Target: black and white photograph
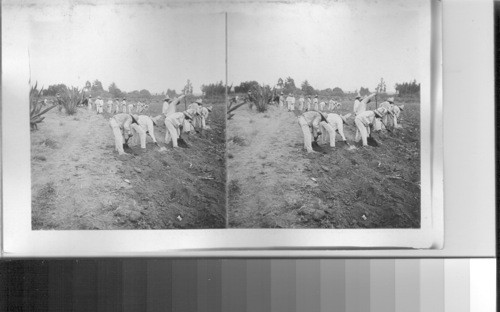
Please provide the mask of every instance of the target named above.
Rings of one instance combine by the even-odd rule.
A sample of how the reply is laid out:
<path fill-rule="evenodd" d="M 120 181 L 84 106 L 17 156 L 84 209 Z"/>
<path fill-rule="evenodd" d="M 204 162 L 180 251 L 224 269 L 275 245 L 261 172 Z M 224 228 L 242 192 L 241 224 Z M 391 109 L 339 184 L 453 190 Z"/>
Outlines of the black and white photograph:
<path fill-rule="evenodd" d="M 22 9 L 30 12 L 28 46 L 30 78 L 31 194 L 32 230 L 190 229 L 226 227 L 225 163 L 225 144 L 224 55 L 225 15 L 145 3 L 125 5 L 111 4 L 60 6 L 47 6 Z"/>
<path fill-rule="evenodd" d="M 429 61 L 430 21 L 430 1 L 339 1 L 330 3 L 267 4 L 254 9 L 236 11 L 228 15 L 228 63 L 231 113 L 227 125 L 228 173 L 228 220 L 230 228 L 314 228 L 337 229 L 364 228 L 421 228 L 421 124 L 421 110 L 430 103 L 421 101 L 421 84 L 429 85 L 430 77 L 422 70 Z"/>

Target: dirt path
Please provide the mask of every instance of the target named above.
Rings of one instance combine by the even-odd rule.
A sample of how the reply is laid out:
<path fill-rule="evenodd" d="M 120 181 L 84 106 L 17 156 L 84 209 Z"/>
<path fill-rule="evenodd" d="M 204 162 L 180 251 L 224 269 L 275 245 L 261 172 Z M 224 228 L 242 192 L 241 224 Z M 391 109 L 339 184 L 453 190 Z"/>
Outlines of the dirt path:
<path fill-rule="evenodd" d="M 319 153 L 307 154 L 303 149 L 303 137 L 294 114 L 271 106 L 268 113 L 260 114 L 245 109 L 239 110 L 228 124 L 228 148 L 229 214 L 230 226 L 246 228 L 262 227 L 281 228 L 364 228 L 418 227 L 420 215 L 420 191 L 419 120 L 418 105 L 414 105 L 406 110 L 403 118 L 405 127 L 394 133 L 384 133 L 374 135 L 381 144 L 378 148 L 360 149 L 349 149 L 340 142 L 335 149 L 323 144 L 315 149 Z M 353 144 L 355 129 L 352 118 L 345 127 L 346 139 Z M 350 107 L 349 103 L 344 103 L 340 113 L 347 113 Z"/>
<path fill-rule="evenodd" d="M 148 138 L 145 152 L 136 146 L 127 149 L 128 155 L 119 156 L 114 150 L 114 140 L 108 121 L 109 115 L 99 115 L 80 108 L 76 116 L 67 116 L 56 111 L 49 112 L 37 131 L 32 131 L 32 229 L 157 229 L 180 228 L 219 228 L 225 226 L 225 203 L 224 118 L 223 105 L 219 104 L 209 117 L 208 124 L 213 128 L 201 134 L 190 135 L 187 140 L 190 147 L 173 150 L 170 143 L 164 153 Z M 160 144 L 164 145 L 165 127 L 155 127 L 155 135 Z M 151 113 L 160 108 L 158 104 Z"/>

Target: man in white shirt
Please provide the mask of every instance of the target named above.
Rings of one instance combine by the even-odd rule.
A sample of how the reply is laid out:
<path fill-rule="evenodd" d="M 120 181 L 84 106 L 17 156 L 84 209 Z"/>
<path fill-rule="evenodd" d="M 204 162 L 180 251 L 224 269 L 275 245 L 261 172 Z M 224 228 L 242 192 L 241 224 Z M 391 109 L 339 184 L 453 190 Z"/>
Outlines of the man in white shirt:
<path fill-rule="evenodd" d="M 294 110 L 295 98 L 291 92 L 287 98 L 286 97 L 287 107 L 288 111 L 292 111 Z"/>
<path fill-rule="evenodd" d="M 312 101 L 310 96 L 308 96 L 307 99 L 305 111 L 310 111 L 311 109 Z"/>
<path fill-rule="evenodd" d="M 178 147 L 178 139 L 180 136 L 181 132 L 180 128 L 183 124 L 185 120 L 192 120 L 192 116 L 185 112 L 176 112 L 167 115 L 165 119 L 165 125 L 167 129 L 166 133 L 165 142 L 167 144 L 172 140 L 173 147 L 176 148 Z"/>
<path fill-rule="evenodd" d="M 303 111 L 304 109 L 304 107 L 305 99 L 303 95 L 301 95 L 299 99 L 299 108 L 298 106 L 299 111 Z"/>
<path fill-rule="evenodd" d="M 113 102 L 111 98 L 109 98 L 107 102 L 107 110 L 110 115 L 113 111 Z"/>
<path fill-rule="evenodd" d="M 87 101 L 88 111 L 91 111 L 92 109 L 92 105 L 93 105 L 92 101 L 92 97 L 93 96 L 89 95 L 88 102 Z"/>
<path fill-rule="evenodd" d="M 344 142 L 347 142 L 344 134 L 343 127 L 344 123 L 347 123 L 347 117 L 348 119 L 351 115 L 352 114 L 347 114 L 343 116 L 337 114 L 332 113 L 328 114 L 326 118 L 329 125 L 333 128 L 334 132 L 334 136 L 329 138 L 330 140 L 330 145 L 331 147 L 335 147 L 335 130 L 338 132 Z M 326 138 L 330 132 L 326 131 L 321 131 L 323 132 L 322 137 L 322 142 L 324 143 L 326 142 Z"/>
<path fill-rule="evenodd" d="M 322 100 L 319 104 L 319 111 L 323 112 L 325 108 L 326 103 L 323 101 Z"/>
<path fill-rule="evenodd" d="M 331 126 L 328 123 L 325 116 L 319 112 L 315 111 L 309 111 L 304 113 L 298 117 L 298 122 L 301 127 L 303 133 L 304 141 L 304 147 L 308 153 L 313 152 L 312 145 L 312 137 L 316 140 L 321 133 L 320 127 L 323 127 L 329 133 L 331 145 L 333 139 L 333 147 L 335 143 L 335 132 Z"/>
<path fill-rule="evenodd" d="M 354 115 L 355 116 L 365 111 L 366 111 L 367 105 L 367 104 L 371 102 L 371 99 L 377 94 L 375 93 L 370 93 L 372 94 L 365 96 L 362 100 L 359 94 L 356 98 L 353 109 Z"/>
<path fill-rule="evenodd" d="M 98 96 L 96 101 L 95 102 L 97 114 L 102 114 L 103 112 L 103 107 L 104 103 L 100 96 Z"/>
<path fill-rule="evenodd" d="M 315 95 L 314 99 L 313 100 L 313 110 L 318 111 L 319 109 L 318 103 L 319 105 L 318 95 Z"/>
<path fill-rule="evenodd" d="M 164 102 L 163 104 L 162 113 L 166 115 L 168 115 L 176 112 L 176 106 L 181 103 L 180 102 L 186 95 L 183 94 L 178 97 L 177 97 L 172 100 L 171 99 L 167 97 Z"/>
<path fill-rule="evenodd" d="M 143 129 L 138 125 L 131 115 L 122 113 L 115 115 L 109 119 L 110 125 L 113 131 L 114 136 L 115 140 L 115 148 L 119 155 L 123 155 L 125 153 L 123 149 L 124 142 L 128 141 L 129 138 L 132 137 L 132 132 L 131 128 L 133 128 L 135 133 L 145 137 L 145 133 Z"/>
<path fill-rule="evenodd" d="M 367 139 L 370 134 L 370 128 L 375 122 L 377 118 L 381 118 L 387 114 L 387 108 L 379 107 L 378 109 L 371 111 L 365 111 L 358 114 L 355 118 L 355 123 L 357 130 L 355 140 L 357 143 L 362 138 L 362 143 L 364 147 L 368 146 Z"/>

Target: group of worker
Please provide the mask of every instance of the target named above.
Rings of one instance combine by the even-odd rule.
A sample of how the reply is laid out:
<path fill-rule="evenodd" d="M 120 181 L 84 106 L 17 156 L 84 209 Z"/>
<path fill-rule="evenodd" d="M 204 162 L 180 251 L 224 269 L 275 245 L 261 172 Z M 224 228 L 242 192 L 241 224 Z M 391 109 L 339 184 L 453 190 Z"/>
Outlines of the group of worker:
<path fill-rule="evenodd" d="M 348 118 L 353 115 L 356 128 L 355 142 L 362 141 L 362 147 L 368 147 L 368 139 L 371 135 L 371 131 L 378 131 L 388 127 L 388 122 L 391 121 L 393 129 L 402 127 L 398 123 L 398 119 L 402 110 L 404 109 L 404 105 L 399 106 L 394 103 L 394 98 L 390 97 L 373 110 L 367 110 L 367 105 L 377 93 L 373 93 L 363 97 L 358 94 L 355 99 L 352 114 L 341 115 L 333 113 L 326 114 L 319 110 L 307 110 L 298 117 L 298 122 L 302 129 L 304 140 L 304 148 L 309 152 L 313 152 L 312 146 L 313 138 L 316 143 L 321 134 L 323 143 L 329 137 L 330 147 L 335 147 L 335 142 L 336 130 L 347 145 L 348 144 L 343 131 L 343 125 L 347 123 Z"/>
<path fill-rule="evenodd" d="M 159 126 L 162 120 L 166 127 L 165 144 L 171 143 L 174 148 L 178 147 L 178 139 L 180 138 L 181 132 L 192 133 L 197 129 L 210 129 L 206 124 L 207 115 L 212 111 L 212 107 L 204 107 L 201 99 L 196 100 L 194 103 L 190 104 L 187 110 L 181 112 L 177 112 L 177 106 L 186 95 L 182 95 L 173 99 L 167 96 L 163 101 L 162 114 L 153 117 L 145 115 L 140 115 L 122 112 L 114 115 L 109 121 L 115 138 L 115 148 L 120 155 L 125 154 L 123 146 L 132 138 L 132 144 L 137 144 L 139 139 L 142 150 L 146 148 L 146 138 L 148 134 L 155 144 L 159 146 L 154 134 L 154 126 Z"/>
<path fill-rule="evenodd" d="M 297 108 L 295 107 L 296 101 L 295 96 L 291 93 L 285 98 L 284 94 L 282 91 L 278 99 L 278 107 L 282 108 L 286 106 L 289 111 L 293 111 L 296 109 L 300 111 L 306 111 L 306 112 L 311 110 L 323 112 L 330 111 L 332 112 L 341 105 L 341 104 L 333 99 L 330 99 L 328 102 L 319 100 L 318 95 L 316 95 L 312 98 L 309 96 L 305 97 L 301 95 L 298 100 L 298 104 Z"/>
<path fill-rule="evenodd" d="M 131 102 L 127 103 L 126 98 L 123 98 L 121 103 L 119 97 L 114 99 L 109 98 L 105 105 L 104 100 L 99 95 L 94 102 L 91 95 L 86 99 L 86 104 L 89 111 L 95 110 L 98 114 L 102 114 L 105 109 L 109 114 L 128 113 L 126 114 L 141 113 L 147 111 L 150 106 L 141 100 L 136 103 Z"/>

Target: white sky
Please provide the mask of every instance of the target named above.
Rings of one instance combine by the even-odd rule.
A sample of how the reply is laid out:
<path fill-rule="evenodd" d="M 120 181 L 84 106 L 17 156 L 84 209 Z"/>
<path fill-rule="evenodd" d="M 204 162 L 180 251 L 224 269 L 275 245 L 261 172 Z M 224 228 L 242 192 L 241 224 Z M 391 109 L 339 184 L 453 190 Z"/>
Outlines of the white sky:
<path fill-rule="evenodd" d="M 388 91 L 393 89 L 395 83 L 409 81 L 415 79 L 419 82 L 426 77 L 420 77 L 422 58 L 428 57 L 429 49 L 426 41 L 430 40 L 430 3 L 425 0 L 412 1 L 398 0 L 376 1 L 355 0 L 330 2 L 315 1 L 292 4 L 262 4 L 242 10 L 236 10 L 228 15 L 229 73 L 229 84 L 239 85 L 241 81 L 256 80 L 262 83 L 275 85 L 279 77 L 284 79 L 289 76 L 293 78 L 297 87 L 306 79 L 317 89 L 340 87 L 344 90 L 353 91 L 361 86 L 374 90 L 382 76 L 386 82 Z"/>
<path fill-rule="evenodd" d="M 190 78 L 195 92 L 199 94 L 201 85 L 223 80 L 225 75 L 224 54 L 225 29 L 224 13 L 204 13 L 199 10 L 178 10 L 174 8 L 146 5 L 100 5 L 82 5 L 55 7 L 47 7 L 23 10 L 29 11 L 30 31 L 28 44 L 30 51 L 32 80 L 46 87 L 51 84 L 61 83 L 83 87 L 85 81 L 99 79 L 105 90 L 114 81 L 121 90 L 129 91 L 147 89 L 152 92 L 162 92 L 170 88 L 180 92 Z"/>

